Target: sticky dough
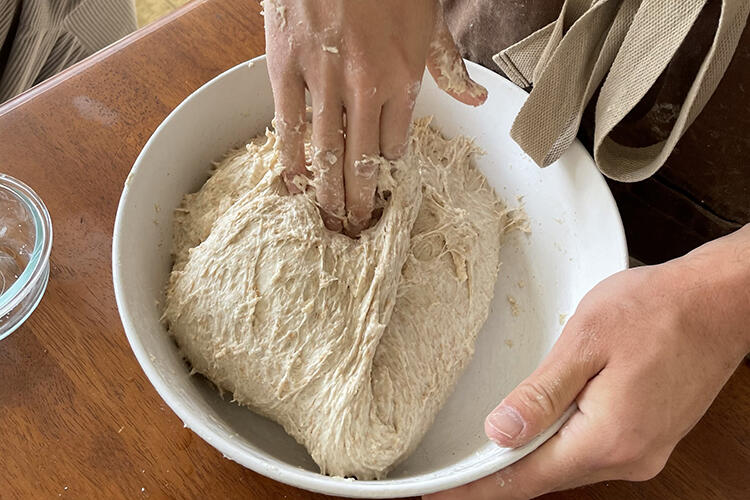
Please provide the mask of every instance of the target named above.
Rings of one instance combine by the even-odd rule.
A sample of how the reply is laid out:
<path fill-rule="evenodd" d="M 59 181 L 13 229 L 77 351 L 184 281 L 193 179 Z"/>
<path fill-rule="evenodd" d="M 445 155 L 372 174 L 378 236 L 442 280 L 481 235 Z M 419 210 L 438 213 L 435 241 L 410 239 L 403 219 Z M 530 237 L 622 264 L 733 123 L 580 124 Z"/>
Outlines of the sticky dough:
<path fill-rule="evenodd" d="M 324 228 L 312 194 L 289 196 L 281 179 L 274 132 L 269 131 L 222 161 L 199 192 L 187 195 L 175 215 L 174 267 L 169 280 L 164 318 L 171 333 L 194 369 L 234 396 L 234 400 L 281 424 L 288 433 L 305 446 L 324 474 L 362 479 L 381 478 L 415 449 L 473 354 L 475 337 L 486 319 L 499 266 L 499 250 L 503 232 L 514 223 L 515 212 L 508 212 L 471 161 L 478 148 L 467 138 L 444 139 L 425 119 L 415 122 L 408 152 L 402 160 L 390 163 L 380 158 L 379 190 L 384 206 L 380 221 L 355 240 Z"/>

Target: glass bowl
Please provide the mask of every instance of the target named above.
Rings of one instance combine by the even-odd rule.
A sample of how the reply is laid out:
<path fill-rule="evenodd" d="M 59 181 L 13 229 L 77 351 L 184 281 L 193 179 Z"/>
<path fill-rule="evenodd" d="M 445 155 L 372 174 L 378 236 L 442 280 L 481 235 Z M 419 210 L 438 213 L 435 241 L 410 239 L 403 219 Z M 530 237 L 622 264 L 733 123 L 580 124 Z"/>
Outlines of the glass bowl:
<path fill-rule="evenodd" d="M 49 212 L 37 194 L 25 184 L 5 174 L 0 174 L 0 340 L 6 337 L 15 330 L 29 317 L 40 301 L 46 288 L 49 277 L 49 259 L 52 242 L 52 226 Z"/>

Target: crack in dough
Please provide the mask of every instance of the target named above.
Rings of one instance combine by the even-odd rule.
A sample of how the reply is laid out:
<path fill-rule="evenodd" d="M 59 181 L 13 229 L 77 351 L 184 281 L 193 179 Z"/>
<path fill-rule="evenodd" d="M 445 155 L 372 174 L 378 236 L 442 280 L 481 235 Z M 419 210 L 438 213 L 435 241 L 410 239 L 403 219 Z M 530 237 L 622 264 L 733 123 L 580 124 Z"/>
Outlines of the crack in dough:
<path fill-rule="evenodd" d="M 393 162 L 378 158 L 378 193 L 384 210 L 379 221 L 355 240 L 325 229 L 311 191 L 290 197 L 280 177 L 276 135 L 271 131 L 225 157 L 199 192 L 187 195 L 175 215 L 174 249 L 175 263 L 168 283 L 164 320 L 193 369 L 233 395 L 236 401 L 281 424 L 288 433 L 305 446 L 324 474 L 362 479 L 382 478 L 417 447 L 473 354 L 475 338 L 486 319 L 498 271 L 502 234 L 520 218 L 520 212 L 505 209 L 471 159 L 480 149 L 466 137 L 446 139 L 425 119 L 415 121 L 405 157 Z"/>

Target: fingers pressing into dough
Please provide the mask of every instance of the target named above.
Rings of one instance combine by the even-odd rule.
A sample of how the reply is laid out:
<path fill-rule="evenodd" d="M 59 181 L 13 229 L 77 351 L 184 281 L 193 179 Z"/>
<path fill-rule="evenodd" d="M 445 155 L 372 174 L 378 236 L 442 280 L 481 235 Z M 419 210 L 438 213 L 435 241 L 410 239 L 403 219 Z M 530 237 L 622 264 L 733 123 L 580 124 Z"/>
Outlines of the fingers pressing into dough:
<path fill-rule="evenodd" d="M 355 236 L 368 226 L 374 206 L 374 199 L 378 176 L 378 162 L 371 157 L 379 155 L 381 104 L 373 99 L 361 99 L 357 98 L 347 109 L 347 130 L 344 172 L 347 219 L 345 223 L 345 231 L 351 236 Z"/>
<path fill-rule="evenodd" d="M 406 151 L 413 110 L 421 85 L 421 80 L 414 80 L 403 92 L 389 100 L 383 107 L 380 126 L 380 147 L 382 155 L 389 160 L 395 160 L 401 157 Z"/>
<path fill-rule="evenodd" d="M 284 168 L 283 177 L 289 191 L 294 194 L 301 192 L 304 188 L 304 178 L 308 172 L 305 166 L 304 148 L 305 116 L 306 107 L 305 100 L 305 85 L 301 77 L 291 72 L 284 75 L 280 75 L 276 78 L 272 77 L 272 81 L 275 103 L 275 125 L 280 143 L 280 161 Z"/>
<path fill-rule="evenodd" d="M 433 78 L 441 89 L 459 101 L 469 105 L 476 106 L 483 104 L 487 98 L 487 90 L 481 85 L 473 81 L 469 76 L 462 58 L 443 17 L 442 10 L 438 9 L 434 31 L 427 59 L 427 66 Z"/>
<path fill-rule="evenodd" d="M 345 216 L 345 201 L 343 168 L 344 158 L 343 106 L 335 96 L 313 96 L 313 126 L 312 139 L 313 147 L 312 170 L 315 178 L 316 194 L 324 223 L 331 231 L 342 231 Z"/>

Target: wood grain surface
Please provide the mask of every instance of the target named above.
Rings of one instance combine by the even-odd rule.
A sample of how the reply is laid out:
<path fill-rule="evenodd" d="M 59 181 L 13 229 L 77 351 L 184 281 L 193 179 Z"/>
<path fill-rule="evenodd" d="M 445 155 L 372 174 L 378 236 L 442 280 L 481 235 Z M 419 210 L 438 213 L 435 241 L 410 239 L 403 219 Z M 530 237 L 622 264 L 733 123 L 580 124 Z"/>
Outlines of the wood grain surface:
<path fill-rule="evenodd" d="M 116 208 L 124 180 L 146 140 L 169 112 L 194 90 L 219 73 L 264 51 L 262 23 L 257 4 L 248 0 L 204 0 L 191 3 L 178 12 L 138 32 L 0 107 L 0 170 L 25 181 L 39 193 L 50 209 L 55 231 L 49 287 L 39 308 L 21 328 L 0 343 L 0 498 L 288 498 L 327 498 L 273 482 L 228 460 L 186 428 L 158 396 L 145 377 L 130 350 L 117 313 L 111 280 L 111 239 Z M 750 365 L 744 363 L 726 386 L 707 415 L 679 445 L 661 476 L 646 483 L 611 482 L 545 497 L 551 499 L 750 499 Z"/>

